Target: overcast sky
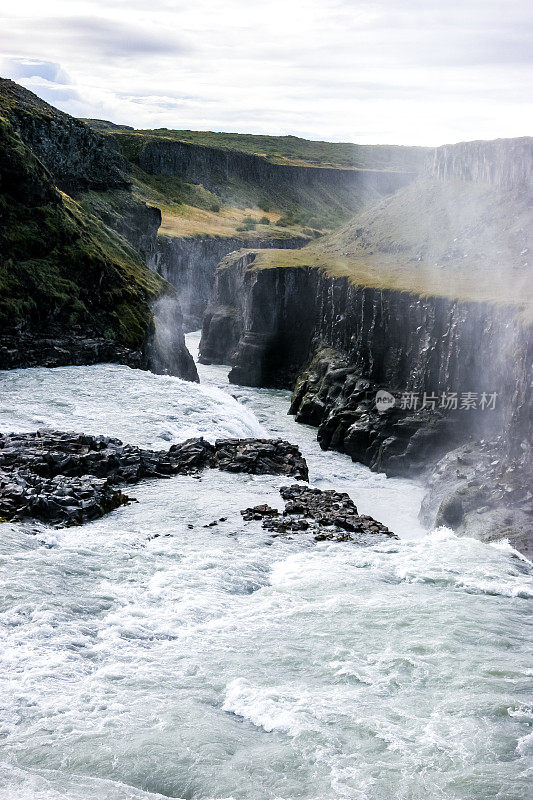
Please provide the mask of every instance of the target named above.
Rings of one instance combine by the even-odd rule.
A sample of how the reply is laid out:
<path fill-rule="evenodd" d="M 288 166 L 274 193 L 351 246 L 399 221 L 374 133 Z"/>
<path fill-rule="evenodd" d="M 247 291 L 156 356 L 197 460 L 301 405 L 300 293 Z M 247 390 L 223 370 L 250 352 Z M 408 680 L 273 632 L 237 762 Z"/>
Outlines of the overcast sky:
<path fill-rule="evenodd" d="M 533 134 L 532 96 L 533 82 L 533 0 L 271 0 L 262 3 L 251 0 L 79 0 L 18 0 L 5 6 L 0 22 L 0 74 L 18 81 L 48 101 L 73 115 L 104 118 L 138 127 L 165 127 L 298 135 L 310 138 L 366 143 L 435 144 L 471 139 Z"/>

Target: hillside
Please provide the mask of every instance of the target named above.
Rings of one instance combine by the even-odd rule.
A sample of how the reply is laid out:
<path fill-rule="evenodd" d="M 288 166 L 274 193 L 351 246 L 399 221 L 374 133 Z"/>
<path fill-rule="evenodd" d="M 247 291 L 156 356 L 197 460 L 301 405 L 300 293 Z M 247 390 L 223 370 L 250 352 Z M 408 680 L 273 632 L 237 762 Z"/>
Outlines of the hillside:
<path fill-rule="evenodd" d="M 82 123 L 56 110 L 13 82 L 1 80 L 0 88 L 0 363 L 5 366 L 39 362 L 39 349 L 51 345 L 51 363 L 71 363 L 80 358 L 133 361 L 138 365 L 145 364 L 145 350 L 154 331 L 153 303 L 159 298 L 173 290 L 166 281 L 149 269 L 139 251 L 90 210 L 87 191 L 123 194 L 129 199 L 128 214 L 135 201 L 128 194 L 123 159 L 104 139 Z M 94 342 L 90 354 L 83 343 L 92 338 Z M 128 219 L 119 213 L 120 223 L 125 224 Z M 17 347 L 23 336 L 26 347 Z"/>
<path fill-rule="evenodd" d="M 445 179 L 429 173 L 356 216 L 342 228 L 300 250 L 258 251 L 253 266 L 259 268 L 312 266 L 334 277 L 346 276 L 355 285 L 412 292 L 423 296 L 434 295 L 463 300 L 481 300 L 510 303 L 529 308 L 533 303 L 533 286 L 531 262 L 532 232 L 531 188 L 527 182 L 505 187 L 494 182 L 462 180 L 452 175 Z"/>
<path fill-rule="evenodd" d="M 337 228 L 361 208 L 409 182 L 422 167 L 427 152 L 422 148 L 362 148 L 355 162 L 365 164 L 360 169 L 351 157 L 344 156 L 348 166 L 342 166 L 342 158 L 328 159 L 329 144 L 297 140 L 299 157 L 268 158 L 254 147 L 255 137 L 232 135 L 191 134 L 180 138 L 180 132 L 132 131 L 107 128 L 103 131 L 117 144 L 132 167 L 132 178 L 139 196 L 161 208 L 163 216 L 162 232 L 177 236 L 208 235 L 237 237 L 244 241 L 284 236 L 314 236 Z M 292 137 L 267 137 L 276 148 L 281 140 L 292 142 Z M 316 145 L 328 145 L 324 153 Z M 310 149 L 309 158 L 303 156 Z"/>
<path fill-rule="evenodd" d="M 290 135 L 284 136 L 261 135 L 205 131 L 163 129 L 135 131 L 140 135 L 149 135 L 204 146 L 219 148 L 259 156 L 272 163 L 299 166 L 327 167 L 345 169 L 373 169 L 391 171 L 409 171 L 418 172 L 422 168 L 425 155 L 430 152 L 430 148 L 389 145 L 365 145 L 309 140 Z"/>

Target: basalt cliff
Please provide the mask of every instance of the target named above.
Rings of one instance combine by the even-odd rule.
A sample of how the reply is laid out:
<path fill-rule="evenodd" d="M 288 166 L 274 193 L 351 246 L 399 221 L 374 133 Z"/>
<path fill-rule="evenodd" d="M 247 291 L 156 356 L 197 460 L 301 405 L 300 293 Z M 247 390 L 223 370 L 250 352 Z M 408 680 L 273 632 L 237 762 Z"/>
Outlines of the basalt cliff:
<path fill-rule="evenodd" d="M 430 158 L 424 176 L 355 218 L 345 228 L 298 251 L 243 250 L 226 258 L 216 272 L 214 296 L 205 315 L 200 352 L 202 362 L 230 364 L 230 382 L 294 390 L 291 411 L 298 421 L 317 426 L 320 446 L 344 451 L 354 459 L 391 475 L 409 475 L 423 478 L 428 488 L 422 511 L 425 520 L 491 539 L 507 536 L 524 551 L 531 552 L 533 497 L 531 493 L 533 424 L 532 378 L 533 338 L 531 307 L 531 169 L 531 139 L 497 143 L 471 143 L 443 148 Z M 393 395 L 388 405 L 376 406 L 376 394 L 381 390 Z"/>
<path fill-rule="evenodd" d="M 365 168 L 273 163 L 262 155 L 178 140 L 167 131 L 140 132 L 100 120 L 77 120 L 47 104 L 31 92 L 9 80 L 0 80 L 0 368 L 116 361 L 197 381 L 196 368 L 183 340 L 183 315 L 187 330 L 199 327 L 212 290 L 216 266 L 225 255 L 245 245 L 276 249 L 301 247 L 332 228 L 360 209 L 411 181 L 420 166 L 421 148 L 357 148 L 357 156 Z M 302 139 L 301 146 L 314 146 Z"/>

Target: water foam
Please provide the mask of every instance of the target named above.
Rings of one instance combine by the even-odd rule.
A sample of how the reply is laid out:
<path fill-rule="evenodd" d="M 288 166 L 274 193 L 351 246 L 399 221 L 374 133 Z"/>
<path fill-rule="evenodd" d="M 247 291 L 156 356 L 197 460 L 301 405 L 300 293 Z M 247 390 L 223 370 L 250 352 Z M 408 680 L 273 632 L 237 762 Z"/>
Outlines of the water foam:
<path fill-rule="evenodd" d="M 307 536 L 271 538 L 256 522 L 243 527 L 238 510 L 258 502 L 278 503 L 281 478 L 215 473 L 140 484 L 134 492 L 139 501 L 82 528 L 52 531 L 43 526 L 4 524 L 0 541 L 0 622 L 1 800 L 57 800 L 195 798 L 289 800 L 426 800 L 484 800 L 494 796 L 525 800 L 530 793 L 531 715 L 528 695 L 533 669 L 528 631 L 532 586 L 530 566 L 510 548 L 457 537 L 447 529 L 362 549 L 344 544 L 314 544 Z M 104 364 L 98 367 L 19 371 L 2 377 L 8 427 L 20 430 L 47 424 L 115 435 L 138 444 L 167 446 L 162 430 L 178 441 L 189 435 L 247 435 L 260 430 L 303 442 L 315 482 L 349 490 L 359 503 L 359 489 L 377 517 L 381 508 L 393 517 L 396 500 L 406 530 L 415 529 L 419 488 L 406 481 L 386 481 L 337 454 L 321 454 L 312 432 L 279 415 L 287 405 L 287 395 L 240 389 L 246 408 L 219 388 L 203 387 Z M 203 526 L 223 516 L 228 520 L 208 529 Z"/>

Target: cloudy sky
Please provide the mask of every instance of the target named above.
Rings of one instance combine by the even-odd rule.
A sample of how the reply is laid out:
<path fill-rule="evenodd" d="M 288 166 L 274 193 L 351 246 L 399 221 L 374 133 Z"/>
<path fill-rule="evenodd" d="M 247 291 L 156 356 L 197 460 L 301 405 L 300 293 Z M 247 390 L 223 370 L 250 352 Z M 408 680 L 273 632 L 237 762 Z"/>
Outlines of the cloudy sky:
<path fill-rule="evenodd" d="M 435 144 L 471 139 L 533 134 L 532 94 L 533 84 L 533 2 L 527 0 L 224 0 L 50 0 L 17 0 L 0 13 L 0 74 L 14 79 L 72 115 L 104 118 L 138 127 L 165 127 L 298 135 L 310 138 L 368 143 Z"/>

